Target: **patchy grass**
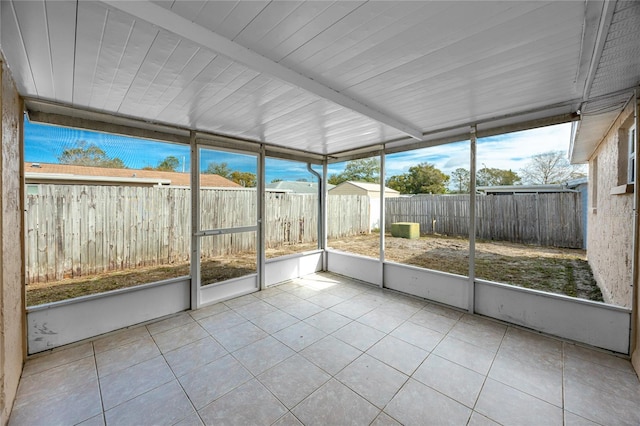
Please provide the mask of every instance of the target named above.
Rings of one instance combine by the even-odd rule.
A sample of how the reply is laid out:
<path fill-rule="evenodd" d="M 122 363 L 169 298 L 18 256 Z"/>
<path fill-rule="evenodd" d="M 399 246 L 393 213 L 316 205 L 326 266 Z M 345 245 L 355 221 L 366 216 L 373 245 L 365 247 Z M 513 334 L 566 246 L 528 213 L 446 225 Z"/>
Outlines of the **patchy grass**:
<path fill-rule="evenodd" d="M 476 245 L 476 274 L 478 278 L 593 300 L 602 301 L 602 296 L 594 280 L 584 250 L 550 248 L 499 242 L 479 241 Z M 31 306 L 124 288 L 177 277 L 190 275 L 189 264 L 178 264 L 102 273 L 96 275 L 27 286 L 27 305 Z M 388 234 L 385 238 L 385 255 L 388 260 L 421 267 L 463 275 L 468 275 L 469 259 L 468 241 L 464 239 L 438 236 L 428 236 L 413 240 L 392 237 Z M 202 264 L 201 274 L 204 285 L 246 275 L 256 272 L 255 252 L 205 260 Z M 379 253 L 379 234 L 374 233 L 330 240 L 328 245 L 332 248 L 377 258 Z M 271 258 L 316 249 L 316 243 L 291 245 L 267 249 L 266 257 Z"/>

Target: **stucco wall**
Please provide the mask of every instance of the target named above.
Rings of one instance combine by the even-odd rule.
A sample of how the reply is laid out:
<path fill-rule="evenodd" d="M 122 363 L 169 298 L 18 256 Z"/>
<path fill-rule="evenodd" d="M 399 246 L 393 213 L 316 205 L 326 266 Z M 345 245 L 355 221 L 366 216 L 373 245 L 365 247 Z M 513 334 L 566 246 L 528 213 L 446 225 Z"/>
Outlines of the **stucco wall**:
<path fill-rule="evenodd" d="M 1 217 L 0 224 L 0 351 L 0 424 L 6 424 L 15 397 L 24 359 L 24 289 L 22 277 L 22 246 L 21 171 L 21 159 L 22 107 L 20 99 L 5 63 L 0 59 L 2 65 L 1 72 L 0 103 L 2 121 L 0 129 L 0 137 L 2 145 L 0 153 L 0 213 Z"/>
<path fill-rule="evenodd" d="M 617 120 L 590 160 L 591 188 L 588 219 L 587 255 L 594 274 L 606 302 L 626 307 L 631 307 L 632 296 L 631 265 L 632 267 L 633 193 L 611 194 L 612 190 L 619 187 L 621 183 L 620 176 L 626 175 L 626 164 L 620 164 L 620 159 L 626 156 L 627 144 L 620 137 L 620 131 L 633 115 L 633 106 L 629 105 Z"/>

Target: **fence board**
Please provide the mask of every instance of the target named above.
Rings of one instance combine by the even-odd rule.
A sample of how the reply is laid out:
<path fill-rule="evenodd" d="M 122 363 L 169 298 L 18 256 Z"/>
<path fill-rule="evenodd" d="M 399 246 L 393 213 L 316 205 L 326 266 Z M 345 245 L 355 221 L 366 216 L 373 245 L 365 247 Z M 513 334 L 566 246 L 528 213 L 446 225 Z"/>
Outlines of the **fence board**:
<path fill-rule="evenodd" d="M 476 205 L 477 237 L 482 239 L 560 247 L 583 248 L 583 233 L 581 193 L 568 193 L 553 193 L 476 196 Z M 386 226 L 388 230 L 393 222 L 419 222 L 421 234 L 439 234 L 457 236 L 469 236 L 469 195 L 420 195 L 408 198 L 400 197 L 386 199 Z"/>
<path fill-rule="evenodd" d="M 190 209 L 190 188 L 133 187 L 76 185 L 39 185 L 40 194 L 27 196 L 25 221 L 26 233 L 26 283 L 44 282 L 140 266 L 170 264 L 189 260 L 191 239 Z M 266 193 L 265 245 L 269 247 L 317 241 L 318 201 L 317 195 Z M 256 224 L 256 191 L 202 189 L 201 194 L 201 221 L 204 229 L 228 228 Z M 369 202 L 366 196 L 332 196 L 328 200 L 330 237 L 369 232 Z M 239 253 L 255 250 L 256 232 L 248 232 L 201 238 L 202 258 Z"/>

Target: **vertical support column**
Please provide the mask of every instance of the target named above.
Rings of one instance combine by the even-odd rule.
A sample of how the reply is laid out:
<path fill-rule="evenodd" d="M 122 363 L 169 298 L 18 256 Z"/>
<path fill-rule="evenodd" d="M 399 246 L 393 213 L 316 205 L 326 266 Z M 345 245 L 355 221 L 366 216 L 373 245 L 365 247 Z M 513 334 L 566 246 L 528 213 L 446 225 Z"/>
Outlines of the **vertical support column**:
<path fill-rule="evenodd" d="M 262 291 L 265 287 L 265 228 L 264 224 L 266 211 L 265 200 L 265 146 L 262 144 L 258 158 L 257 177 L 257 227 L 258 231 L 256 244 L 257 248 L 257 265 L 258 287 Z"/>
<path fill-rule="evenodd" d="M 200 222 L 200 188 L 199 173 L 200 169 L 199 165 L 200 161 L 199 154 L 199 150 L 196 141 L 195 131 L 190 131 L 190 138 L 191 160 L 190 162 L 191 178 L 191 254 L 190 258 L 191 284 L 191 309 L 198 309 L 200 306 L 200 244 L 199 237 L 196 235 L 199 230 Z"/>
<path fill-rule="evenodd" d="M 469 266 L 468 309 L 469 313 L 474 313 L 475 307 L 475 249 L 476 227 L 476 141 L 476 133 L 477 129 L 475 125 L 470 128 L 470 172 L 469 195 Z"/>
<path fill-rule="evenodd" d="M 386 174 L 385 151 L 383 150 L 380 154 L 380 201 L 379 226 L 380 238 L 379 242 L 380 246 L 379 258 L 380 266 L 380 287 L 384 288 L 384 272 L 385 250 L 385 210 L 386 212 L 385 203 L 385 178 Z"/>
<path fill-rule="evenodd" d="M 322 186 L 321 197 L 319 201 L 321 204 L 321 216 L 317 219 L 322 221 L 322 235 L 318 236 L 320 243 L 319 248 L 323 250 L 322 259 L 322 270 L 327 272 L 328 264 L 327 246 L 328 232 L 328 192 L 327 182 L 328 166 L 326 157 L 323 161 Z"/>

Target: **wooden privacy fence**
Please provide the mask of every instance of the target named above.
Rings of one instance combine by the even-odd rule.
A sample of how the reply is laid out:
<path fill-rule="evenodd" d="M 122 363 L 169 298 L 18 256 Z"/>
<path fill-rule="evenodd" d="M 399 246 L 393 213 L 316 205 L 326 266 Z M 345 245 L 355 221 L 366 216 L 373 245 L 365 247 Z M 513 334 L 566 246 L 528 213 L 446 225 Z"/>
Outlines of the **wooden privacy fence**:
<path fill-rule="evenodd" d="M 581 194 L 572 192 L 560 193 L 521 194 L 509 195 L 477 195 L 476 200 L 477 237 L 484 239 L 547 246 L 577 248 L 583 248 L 583 228 Z M 389 198 L 385 200 L 386 216 L 386 227 L 390 230 L 390 224 L 396 222 L 419 222 L 421 234 L 439 234 L 461 236 L 469 236 L 469 195 L 420 195 L 412 197 Z"/>
<path fill-rule="evenodd" d="M 142 266 L 162 265 L 188 261 L 190 253 L 190 189 L 171 187 L 144 187 L 69 185 L 39 185 L 39 194 L 27 195 L 25 220 L 26 236 L 26 283 L 44 282 Z M 266 220 L 265 227 L 266 247 L 275 247 L 285 244 L 307 243 L 317 241 L 318 204 L 316 195 L 277 193 L 267 193 L 265 197 Z M 254 190 L 201 189 L 201 229 L 216 229 L 256 225 L 256 194 Z M 369 201 L 367 196 L 329 196 L 328 201 L 329 218 L 328 231 L 330 237 L 369 232 Z M 204 237 L 200 238 L 202 257 L 211 257 L 255 250 L 255 231 Z"/>

